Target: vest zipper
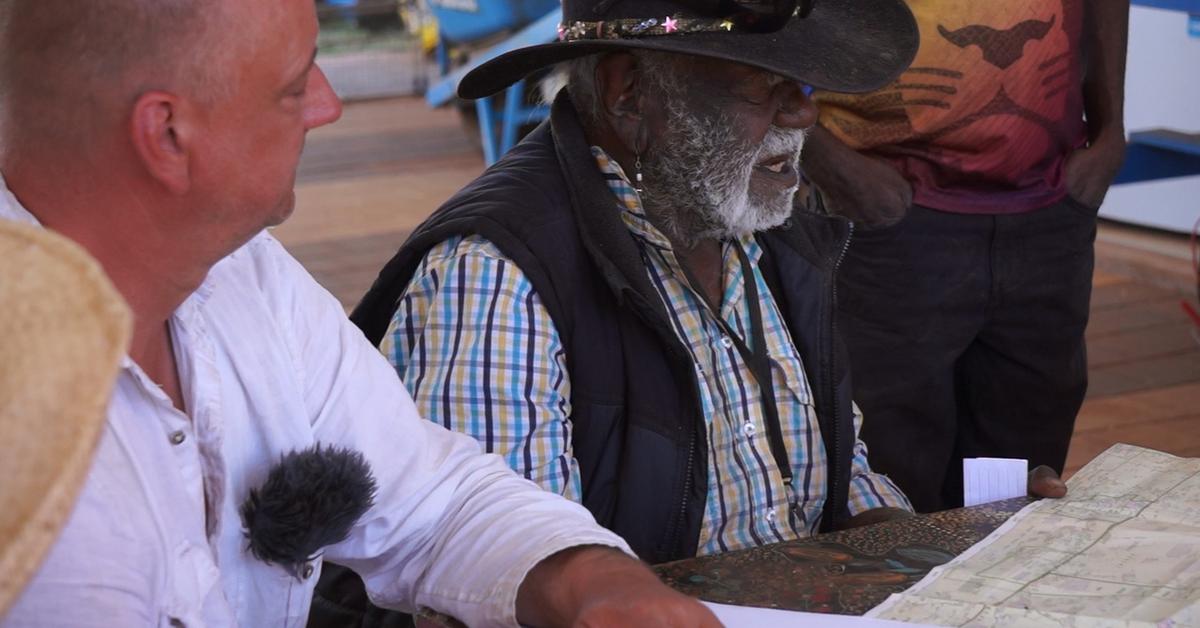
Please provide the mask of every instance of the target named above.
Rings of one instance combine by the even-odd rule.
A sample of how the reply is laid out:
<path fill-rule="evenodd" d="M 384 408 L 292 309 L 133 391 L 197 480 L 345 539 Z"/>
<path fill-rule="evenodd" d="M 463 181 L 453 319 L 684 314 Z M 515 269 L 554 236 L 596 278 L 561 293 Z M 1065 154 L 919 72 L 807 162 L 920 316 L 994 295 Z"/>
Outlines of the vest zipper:
<path fill-rule="evenodd" d="M 834 378 L 836 372 L 835 363 L 837 355 L 835 344 L 837 329 L 837 313 L 838 293 L 837 273 L 846 255 L 854 233 L 854 223 L 847 220 L 848 231 L 831 271 L 832 297 L 830 305 L 829 364 L 826 381 L 828 385 L 832 411 L 834 432 L 833 439 L 835 450 L 832 455 L 834 460 L 833 489 L 840 494 L 843 486 L 848 486 L 849 478 L 842 479 L 847 474 L 846 461 L 841 457 L 843 434 Z M 846 495 L 835 495 L 831 493 L 830 498 L 836 497 L 838 501 L 831 520 L 831 528 L 840 521 L 842 511 L 849 497 L 847 491 Z"/>
<path fill-rule="evenodd" d="M 694 459 L 696 436 L 696 432 L 693 428 L 688 444 L 688 455 L 686 464 L 682 498 L 680 503 L 679 522 L 676 527 L 676 534 L 671 545 L 677 545 L 680 537 L 680 531 L 687 519 L 687 510 L 692 482 L 691 476 L 693 467 Z M 699 548 L 692 548 L 686 551 L 694 553 Z"/>
<path fill-rule="evenodd" d="M 687 512 L 692 484 L 692 476 L 698 431 L 701 427 L 697 425 L 693 425 L 689 436 L 683 486 L 680 502 L 678 518 L 666 545 L 669 556 L 668 560 L 675 560 L 679 558 L 670 553 L 678 546 L 687 521 Z M 701 394 L 699 384 L 693 380 L 690 392 L 696 400 L 697 407 L 702 406 L 700 402 Z M 682 556 L 694 556 L 699 547 L 684 548 Z M 704 422 L 703 409 L 699 411 L 699 421 Z M 692 365 L 691 361 L 687 359 L 686 364 Z"/>

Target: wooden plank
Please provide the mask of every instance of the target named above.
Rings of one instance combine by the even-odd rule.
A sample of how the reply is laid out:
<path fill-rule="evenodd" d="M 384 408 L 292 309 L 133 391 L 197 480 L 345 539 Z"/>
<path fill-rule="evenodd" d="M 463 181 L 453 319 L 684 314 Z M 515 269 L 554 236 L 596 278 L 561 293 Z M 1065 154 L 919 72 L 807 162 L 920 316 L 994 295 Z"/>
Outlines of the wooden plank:
<path fill-rule="evenodd" d="M 1190 263 L 1191 259 L 1187 236 L 1128 226 L 1101 220 L 1095 245 L 1097 269 L 1108 274 L 1122 275 L 1128 278 L 1166 288 L 1176 292 L 1194 294 L 1196 283 L 1195 273 Z"/>
<path fill-rule="evenodd" d="M 1099 286 L 1094 286 L 1091 299 L 1092 312 L 1148 301 L 1170 299 L 1176 299 L 1180 296 L 1170 291 L 1141 282 L 1127 280 L 1122 282 Z"/>
<path fill-rule="evenodd" d="M 310 142 L 375 133 L 383 133 L 399 130 L 415 130 L 432 128 L 457 129 L 461 125 L 456 111 L 451 108 L 432 109 L 419 98 L 411 97 L 352 102 L 345 105 L 342 117 L 335 123 L 312 130 L 307 137 Z"/>
<path fill-rule="evenodd" d="M 429 128 L 420 130 L 398 130 L 349 138 L 343 137 L 309 142 L 298 170 L 298 180 L 305 183 L 350 178 L 384 172 L 401 172 L 417 168 L 454 168 L 472 165 L 476 158 L 474 149 L 462 128 Z M 483 161 L 479 159 L 479 172 Z"/>
<path fill-rule="evenodd" d="M 1093 369 L 1146 359 L 1166 356 L 1200 349 L 1192 335 L 1193 326 L 1186 322 L 1140 328 L 1101 336 L 1097 338 L 1090 338 L 1087 343 L 1089 368 Z"/>
<path fill-rule="evenodd" d="M 333 294 L 347 310 L 353 307 L 365 293 L 381 269 L 407 237 L 408 232 L 387 232 L 359 237 L 320 241 L 306 244 L 293 244 L 287 248 L 309 271 L 319 283 Z"/>
<path fill-rule="evenodd" d="M 1086 400 L 1081 409 L 1075 427 L 1075 433 L 1102 432 L 1117 429 L 1136 428 L 1137 424 L 1176 418 L 1196 413 L 1200 407 L 1200 382 L 1191 382 L 1184 384 L 1121 395 Z"/>
<path fill-rule="evenodd" d="M 1177 385 L 1192 382 L 1200 381 L 1200 350 L 1191 350 L 1183 353 L 1118 364 L 1089 370 L 1089 383 L 1088 398 L 1096 398 Z"/>
<path fill-rule="evenodd" d="M 1187 319 L 1179 305 L 1179 297 L 1168 297 L 1158 300 L 1141 302 L 1093 311 L 1088 324 L 1087 335 L 1089 340 L 1111 334 L 1160 325 L 1176 324 Z"/>
<path fill-rule="evenodd" d="M 478 174 L 474 168 L 459 165 L 458 167 L 407 171 L 400 173 L 301 185 L 296 187 L 296 210 L 290 220 L 272 230 L 284 244 L 302 244 L 411 230 L 422 221 L 455 192 L 473 179 Z M 483 167 L 477 157 L 469 163 Z"/>
<path fill-rule="evenodd" d="M 1094 271 L 1093 284 L 1093 288 L 1096 288 L 1129 281 L 1128 277 L 1124 275 L 1108 272 L 1098 269 Z"/>

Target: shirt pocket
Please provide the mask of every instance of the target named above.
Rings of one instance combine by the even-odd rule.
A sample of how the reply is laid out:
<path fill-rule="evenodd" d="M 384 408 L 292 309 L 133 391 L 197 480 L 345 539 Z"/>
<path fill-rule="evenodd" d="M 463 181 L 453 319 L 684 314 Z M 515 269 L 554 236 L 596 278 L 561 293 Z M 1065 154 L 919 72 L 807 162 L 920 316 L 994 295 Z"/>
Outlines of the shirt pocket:
<path fill-rule="evenodd" d="M 796 351 L 792 350 L 788 353 L 781 355 L 777 352 L 773 352 L 770 357 L 773 384 L 777 403 L 781 405 L 795 404 L 811 407 L 814 403 L 811 385 L 804 363 Z"/>

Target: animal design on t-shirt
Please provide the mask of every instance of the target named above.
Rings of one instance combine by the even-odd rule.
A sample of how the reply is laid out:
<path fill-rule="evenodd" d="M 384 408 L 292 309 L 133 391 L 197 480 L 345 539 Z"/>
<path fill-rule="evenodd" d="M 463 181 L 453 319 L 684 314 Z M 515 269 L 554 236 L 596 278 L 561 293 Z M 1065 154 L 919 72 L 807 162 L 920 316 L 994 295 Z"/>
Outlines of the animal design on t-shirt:
<path fill-rule="evenodd" d="M 1064 119 L 1081 110 L 1081 67 L 1077 46 L 1082 26 L 1082 0 L 910 0 L 922 33 L 921 48 L 912 66 L 891 86 L 866 96 L 822 94 L 823 123 L 859 149 L 879 148 L 886 154 L 922 157 L 957 175 L 1003 180 L 1019 187 L 1021 178 L 1061 156 L 1065 145 L 1075 141 L 1077 124 L 1064 124 Z"/>
<path fill-rule="evenodd" d="M 971 45 L 977 45 L 982 52 L 983 60 L 1000 69 L 1007 69 L 1024 56 L 1025 44 L 1032 40 L 1043 40 L 1054 25 L 1055 18 L 1053 15 L 1050 20 L 1044 21 L 1034 19 L 1026 20 L 1008 29 L 1000 30 L 984 25 L 970 25 L 951 31 L 939 23 L 938 32 L 942 37 L 960 48 L 965 48 Z"/>

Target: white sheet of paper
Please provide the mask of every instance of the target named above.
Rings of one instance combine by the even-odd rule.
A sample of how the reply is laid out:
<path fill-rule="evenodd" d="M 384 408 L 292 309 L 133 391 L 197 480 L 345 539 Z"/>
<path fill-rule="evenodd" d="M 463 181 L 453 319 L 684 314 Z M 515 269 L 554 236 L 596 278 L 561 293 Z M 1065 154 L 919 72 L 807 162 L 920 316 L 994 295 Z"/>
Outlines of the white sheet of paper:
<path fill-rule="evenodd" d="M 889 628 L 910 627 L 917 624 L 853 616 L 802 612 L 753 607 L 733 606 L 703 601 L 727 628 L 808 628 L 812 627 L 831 628 Z"/>
<path fill-rule="evenodd" d="M 964 488 L 964 506 L 971 506 L 1023 496 L 1027 494 L 1028 461 L 1024 459 L 992 458 L 971 458 L 963 460 Z"/>

